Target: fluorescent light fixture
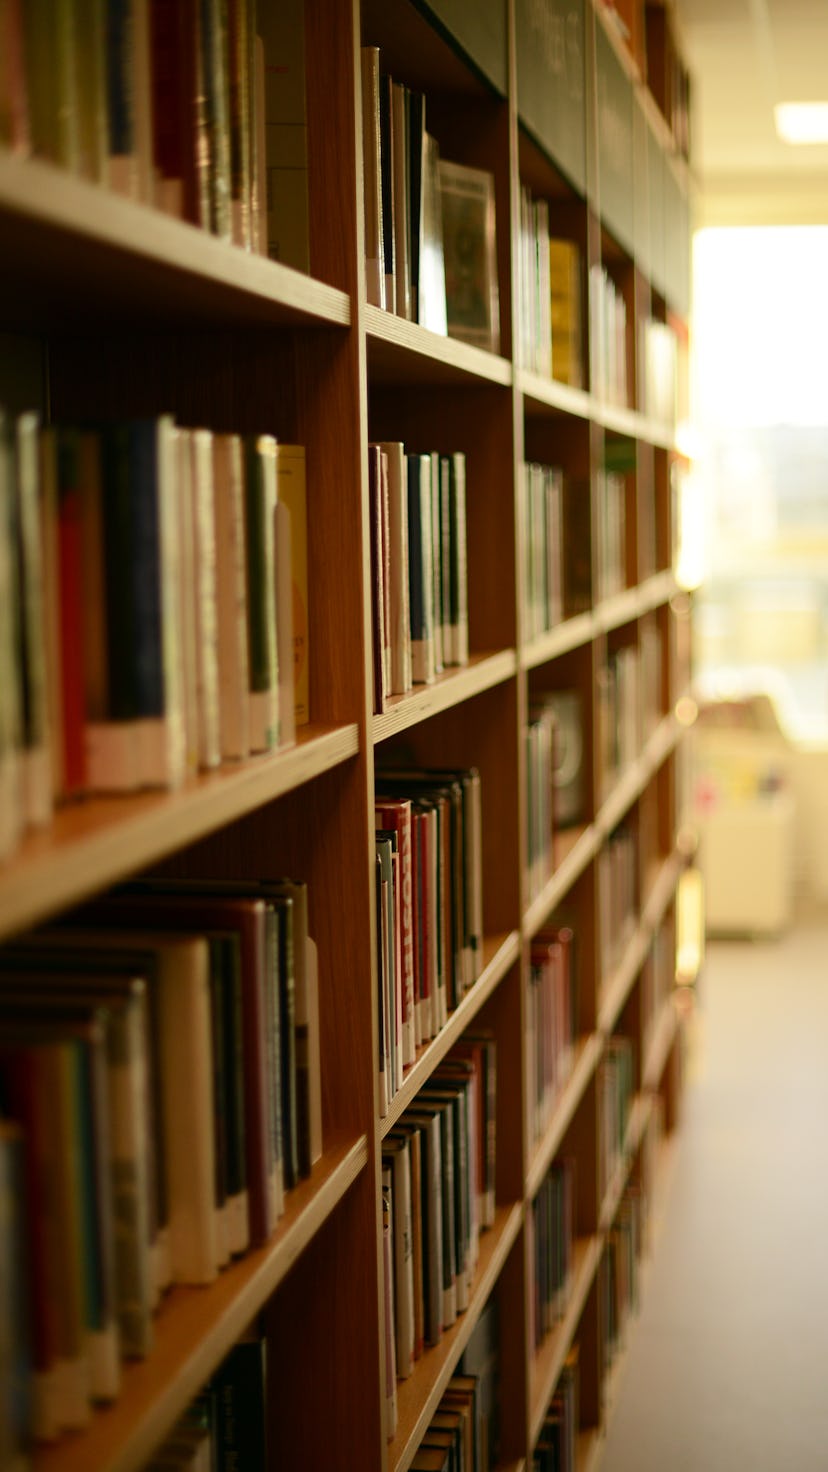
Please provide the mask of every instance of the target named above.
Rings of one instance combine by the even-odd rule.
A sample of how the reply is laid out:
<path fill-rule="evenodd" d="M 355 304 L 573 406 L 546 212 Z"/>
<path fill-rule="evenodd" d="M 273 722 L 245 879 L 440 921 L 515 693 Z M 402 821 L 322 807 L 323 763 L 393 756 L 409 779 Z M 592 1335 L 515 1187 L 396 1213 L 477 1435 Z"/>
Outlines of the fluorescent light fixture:
<path fill-rule="evenodd" d="M 776 131 L 782 140 L 791 144 L 804 145 L 828 142 L 828 100 L 819 102 L 793 102 L 777 104 L 774 109 Z"/>

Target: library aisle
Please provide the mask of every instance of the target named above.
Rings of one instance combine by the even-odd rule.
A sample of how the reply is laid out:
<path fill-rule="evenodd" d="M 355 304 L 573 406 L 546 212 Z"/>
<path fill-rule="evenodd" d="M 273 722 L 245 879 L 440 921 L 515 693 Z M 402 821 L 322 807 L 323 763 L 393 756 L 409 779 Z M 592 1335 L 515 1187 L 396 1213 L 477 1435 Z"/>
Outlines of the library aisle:
<path fill-rule="evenodd" d="M 709 945 L 690 1042 L 683 1125 L 640 1317 L 631 1327 L 630 1346 L 601 1466 L 603 1472 L 752 1472 L 823 1472 L 828 1464 L 828 1274 L 825 1267 L 828 1232 L 828 919 L 804 921 L 779 942 L 719 942 Z"/>

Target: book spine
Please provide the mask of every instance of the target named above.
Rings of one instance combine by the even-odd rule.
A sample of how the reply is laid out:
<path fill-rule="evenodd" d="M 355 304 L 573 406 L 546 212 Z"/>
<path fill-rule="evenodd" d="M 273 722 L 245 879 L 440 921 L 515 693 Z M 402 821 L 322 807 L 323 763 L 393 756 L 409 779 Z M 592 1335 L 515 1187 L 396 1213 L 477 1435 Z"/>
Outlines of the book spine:
<path fill-rule="evenodd" d="M 395 263 L 396 293 L 396 314 L 408 319 L 412 319 L 410 249 L 410 214 L 408 172 L 408 135 L 406 89 L 403 84 L 392 83 L 392 144 L 396 258 Z"/>
<path fill-rule="evenodd" d="M 22 769 L 24 818 L 31 827 L 48 823 L 52 809 L 52 786 L 48 729 L 46 653 L 42 591 L 43 575 L 39 502 L 39 423 L 36 414 L 26 413 L 17 420 L 15 509 L 17 570 L 17 593 L 19 607 L 20 654 L 23 764 Z"/>
<path fill-rule="evenodd" d="M 381 152 L 380 131 L 380 88 L 379 47 L 368 46 L 361 49 L 363 173 L 363 191 L 365 216 L 366 294 L 368 302 L 381 308 L 385 308 L 385 253 L 383 233 Z"/>
<path fill-rule="evenodd" d="M 253 21 L 253 7 L 250 0 L 227 0 L 227 57 L 229 80 L 230 183 L 233 242 L 247 250 L 251 250 L 253 241 L 251 212 L 252 196 L 252 134 L 253 120 L 252 97 L 253 80 L 252 69 L 252 37 L 249 29 Z"/>
<path fill-rule="evenodd" d="M 27 156 L 31 149 L 28 90 L 24 54 L 24 27 L 23 0 L 3 0 L 0 10 L 0 142 L 18 155 Z"/>
<path fill-rule="evenodd" d="M 379 84 L 380 168 L 382 222 L 382 233 L 384 252 L 383 268 L 385 275 L 385 308 L 393 313 L 397 310 L 396 261 L 396 230 L 394 184 L 394 146 L 392 116 L 393 98 L 393 83 L 389 77 L 380 75 Z"/>
<path fill-rule="evenodd" d="M 222 757 L 232 759 L 247 758 L 250 750 L 246 550 L 245 552 L 241 441 L 235 435 L 214 435 L 216 585 L 217 595 L 219 703 Z"/>
<path fill-rule="evenodd" d="M 268 435 L 245 440 L 245 543 L 247 574 L 247 615 L 249 662 L 249 743 L 252 751 L 270 751 L 278 744 L 278 680 L 276 652 L 274 512 L 276 504 L 276 441 Z"/>
<path fill-rule="evenodd" d="M 75 70 L 75 89 L 78 111 L 78 173 L 97 183 L 106 183 L 109 154 L 106 92 L 104 0 L 86 0 L 81 10 L 79 3 L 75 0 L 72 22 L 73 29 L 72 58 Z"/>
<path fill-rule="evenodd" d="M 83 693 L 83 602 L 82 523 L 80 481 L 80 441 L 77 433 L 60 433 L 58 445 L 58 489 L 61 662 L 61 702 L 63 721 L 63 760 L 64 794 L 68 796 L 78 795 L 85 789 L 87 778 L 85 747 L 85 713 Z"/>
<path fill-rule="evenodd" d="M 277 501 L 286 508 L 290 519 L 290 583 L 293 597 L 285 601 L 292 606 L 292 660 L 285 662 L 285 668 L 292 670 L 296 726 L 307 724 L 310 718 L 309 703 L 309 660 L 310 656 L 308 558 L 308 520 L 305 446 L 279 444 L 277 448 Z M 279 583 L 285 578 L 280 572 Z"/>
<path fill-rule="evenodd" d="M 108 176 L 110 188 L 128 197 L 137 198 L 139 193 L 139 180 L 135 112 L 134 36 L 135 14 L 133 0 L 107 0 L 106 21 L 106 43 L 107 109 L 109 148 Z"/>

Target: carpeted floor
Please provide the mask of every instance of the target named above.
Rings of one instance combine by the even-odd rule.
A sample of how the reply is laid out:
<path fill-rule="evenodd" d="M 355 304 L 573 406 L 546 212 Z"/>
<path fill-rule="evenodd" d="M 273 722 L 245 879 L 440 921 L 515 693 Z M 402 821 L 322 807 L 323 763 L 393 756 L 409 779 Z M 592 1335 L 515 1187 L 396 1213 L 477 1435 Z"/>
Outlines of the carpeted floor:
<path fill-rule="evenodd" d="M 619 1394 L 601 1463 L 601 1472 L 825 1472 L 828 1467 L 828 921 L 807 921 L 776 943 L 718 942 L 709 944 L 691 1036 L 685 1107 L 672 1176 L 640 1316 L 631 1326 Z"/>

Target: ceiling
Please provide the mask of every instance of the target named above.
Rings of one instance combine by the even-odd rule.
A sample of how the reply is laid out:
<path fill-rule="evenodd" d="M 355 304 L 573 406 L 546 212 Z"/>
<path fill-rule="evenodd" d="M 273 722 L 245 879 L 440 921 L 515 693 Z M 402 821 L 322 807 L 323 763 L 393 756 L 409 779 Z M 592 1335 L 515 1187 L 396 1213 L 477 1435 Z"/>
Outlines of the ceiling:
<path fill-rule="evenodd" d="M 701 184 L 700 223 L 828 223 L 828 145 L 790 146 L 777 139 L 772 108 L 776 102 L 828 100 L 828 0 L 674 0 L 680 48 L 687 61 L 693 83 L 692 146 L 694 168 Z"/>

